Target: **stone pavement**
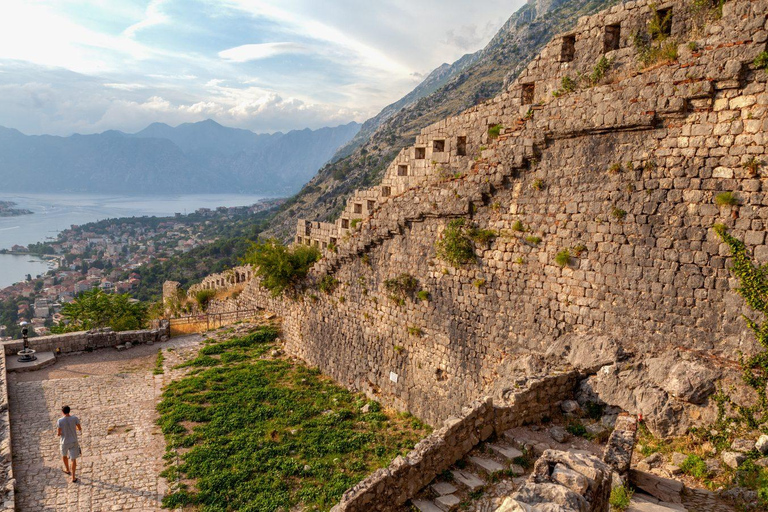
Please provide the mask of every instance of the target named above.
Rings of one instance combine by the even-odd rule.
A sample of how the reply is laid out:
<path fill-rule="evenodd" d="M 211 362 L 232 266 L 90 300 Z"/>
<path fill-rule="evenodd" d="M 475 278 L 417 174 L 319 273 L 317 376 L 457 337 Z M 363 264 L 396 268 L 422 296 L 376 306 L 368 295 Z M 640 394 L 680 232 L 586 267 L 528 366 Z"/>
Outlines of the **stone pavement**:
<path fill-rule="evenodd" d="M 162 497 L 166 490 L 166 483 L 159 475 L 163 468 L 164 438 L 155 423 L 157 416 L 155 408 L 168 375 L 152 375 L 158 349 L 182 349 L 198 345 L 201 337 L 193 335 L 173 339 L 160 345 L 141 345 L 124 352 L 104 349 L 85 354 L 64 356 L 53 366 L 37 372 L 9 375 L 9 394 L 17 509 L 24 512 L 57 511 L 160 510 Z M 80 439 L 83 455 L 78 461 L 78 483 L 71 483 L 65 474 L 59 453 L 55 422 L 60 416 L 60 407 L 66 403 L 81 420 L 83 430 Z"/>

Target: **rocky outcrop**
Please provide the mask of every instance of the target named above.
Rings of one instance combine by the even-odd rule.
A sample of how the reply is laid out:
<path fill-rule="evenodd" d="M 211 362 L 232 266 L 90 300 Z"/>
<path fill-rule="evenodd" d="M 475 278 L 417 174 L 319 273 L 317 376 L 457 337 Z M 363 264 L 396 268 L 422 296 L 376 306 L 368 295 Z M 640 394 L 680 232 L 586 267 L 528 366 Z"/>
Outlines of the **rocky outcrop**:
<path fill-rule="evenodd" d="M 611 489 L 612 473 L 611 467 L 591 454 L 548 450 L 537 460 L 533 472 L 526 483 L 506 500 L 497 511 L 546 512 L 552 511 L 567 512 L 600 512 L 607 511 Z"/>

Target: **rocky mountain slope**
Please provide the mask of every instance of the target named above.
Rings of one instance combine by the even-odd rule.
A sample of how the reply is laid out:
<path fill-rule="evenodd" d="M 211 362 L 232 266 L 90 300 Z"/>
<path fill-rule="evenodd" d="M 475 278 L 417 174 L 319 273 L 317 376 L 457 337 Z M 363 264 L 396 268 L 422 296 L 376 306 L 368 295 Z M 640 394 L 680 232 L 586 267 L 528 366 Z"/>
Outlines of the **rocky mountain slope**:
<path fill-rule="evenodd" d="M 176 193 L 231 192 L 285 195 L 296 192 L 335 152 L 358 132 L 360 125 L 356 123 L 330 128 L 297 130 L 286 133 L 256 134 L 250 131 L 225 127 L 211 120 L 172 127 L 158 122 L 133 135 L 111 130 L 100 134 L 63 136 L 27 136 L 16 130 L 0 127 L 0 180 L 5 191 L 125 193 Z"/>
<path fill-rule="evenodd" d="M 380 114 L 364 123 L 360 133 L 348 144 L 286 205 L 273 221 L 270 233 L 286 240 L 293 234 L 297 218 L 332 220 L 339 214 L 348 197 L 354 190 L 369 187 L 381 180 L 385 168 L 402 148 L 411 144 L 420 130 L 430 124 L 495 96 L 511 81 L 554 35 L 573 27 L 580 16 L 592 14 L 613 4 L 617 0 L 531 0 L 528 4 L 513 14 L 487 46 L 475 54 L 466 55 L 450 66 L 444 65 L 436 70 L 418 87 L 402 99 L 382 110 Z"/>

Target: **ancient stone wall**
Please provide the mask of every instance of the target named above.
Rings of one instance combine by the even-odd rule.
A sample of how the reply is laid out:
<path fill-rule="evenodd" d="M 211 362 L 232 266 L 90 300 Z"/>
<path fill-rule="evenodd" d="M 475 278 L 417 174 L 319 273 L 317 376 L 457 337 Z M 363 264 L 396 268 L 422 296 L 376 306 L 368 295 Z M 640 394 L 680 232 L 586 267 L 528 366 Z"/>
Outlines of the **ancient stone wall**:
<path fill-rule="evenodd" d="M 2 511 L 15 511 L 15 482 L 12 465 L 12 444 L 8 398 L 7 374 L 6 369 L 5 357 L 0 358 L 0 473 L 0 493 L 2 493 Z"/>
<path fill-rule="evenodd" d="M 70 353 L 103 348 L 115 347 L 129 342 L 135 344 L 153 343 L 168 340 L 170 335 L 168 321 L 163 321 L 157 329 L 115 332 L 110 329 L 102 329 L 90 331 L 84 331 L 32 338 L 29 341 L 29 347 L 38 352 Z M 23 343 L 20 339 L 2 343 L 5 355 L 13 355 L 23 348 Z"/>
<path fill-rule="evenodd" d="M 414 147 L 404 150 L 389 168 L 381 186 L 352 198 L 340 220 L 336 251 L 328 251 L 310 272 L 311 288 L 293 298 L 273 299 L 252 280 L 237 300 L 240 308 L 266 307 L 283 316 L 287 349 L 341 382 L 436 424 L 479 396 L 492 395 L 519 377 L 544 373 L 564 358 L 552 354 L 554 347 L 586 353 L 585 367 L 603 359 L 599 349 L 589 350 L 596 334 L 608 337 L 612 356 L 634 357 L 633 363 L 616 367 L 617 385 L 633 382 L 615 402 L 627 411 L 646 415 L 650 429 L 667 436 L 713 418 L 707 390 L 677 394 L 679 387 L 648 380 L 644 358 L 676 359 L 725 373 L 736 367 L 737 352 L 753 353 L 755 344 L 740 315 L 746 311 L 726 266 L 728 252 L 710 227 L 720 222 L 745 243 L 760 263 L 768 261 L 765 227 L 768 217 L 765 134 L 768 130 L 768 73 L 752 63 L 766 49 L 768 1 L 733 0 L 724 4 L 721 19 L 705 21 L 685 2 L 660 3 L 656 9 L 672 9 L 671 37 L 678 57 L 640 69 L 633 33 L 646 30 L 653 13 L 647 1 L 630 2 L 581 21 L 572 32 L 552 41 L 509 88 L 497 98 L 424 129 Z M 460 217 L 477 228 L 492 230 L 498 235 L 487 243 L 474 242 L 477 259 L 456 269 L 437 256 L 435 244 L 451 219 Z M 416 290 L 393 292 L 388 281 L 406 273 L 419 281 Z M 339 283 L 329 295 L 312 286 L 328 276 Z M 317 225 L 318 241 L 330 243 L 331 226 Z M 593 75 L 601 56 L 612 61 L 601 76 Z M 563 90 L 566 75 L 577 85 Z"/>
<path fill-rule="evenodd" d="M 220 273 L 210 275 L 206 277 L 199 283 L 190 287 L 188 291 L 188 297 L 193 298 L 198 291 L 205 290 L 225 290 L 241 286 L 249 282 L 253 276 L 253 269 L 249 266 L 238 266 Z M 164 284 L 164 299 L 169 299 L 172 295 L 165 296 L 166 290 Z M 169 293 L 176 290 L 169 289 Z"/>

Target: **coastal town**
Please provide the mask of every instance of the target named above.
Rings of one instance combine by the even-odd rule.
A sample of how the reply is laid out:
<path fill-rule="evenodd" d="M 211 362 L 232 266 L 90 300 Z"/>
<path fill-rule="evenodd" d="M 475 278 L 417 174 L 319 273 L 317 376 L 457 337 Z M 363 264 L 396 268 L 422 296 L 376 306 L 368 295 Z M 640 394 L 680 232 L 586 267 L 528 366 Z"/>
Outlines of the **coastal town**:
<path fill-rule="evenodd" d="M 163 261 L 216 241 L 220 235 L 219 223 L 246 218 L 279 204 L 280 200 L 266 200 L 251 206 L 237 207 L 202 208 L 189 215 L 177 214 L 173 217 L 136 217 L 106 220 L 70 228 L 60 233 L 54 241 L 2 249 L 1 252 L 41 257 L 49 261 L 51 269 L 44 275 L 35 276 L 27 275 L 25 280 L 0 290 L 0 341 L 11 339 L 21 321 L 30 321 L 34 333 L 39 336 L 49 334 L 52 327 L 63 321 L 60 312 L 62 305 L 73 300 L 78 294 L 97 288 L 107 292 L 129 293 L 141 284 L 141 276 L 135 270 L 151 262 Z"/>

